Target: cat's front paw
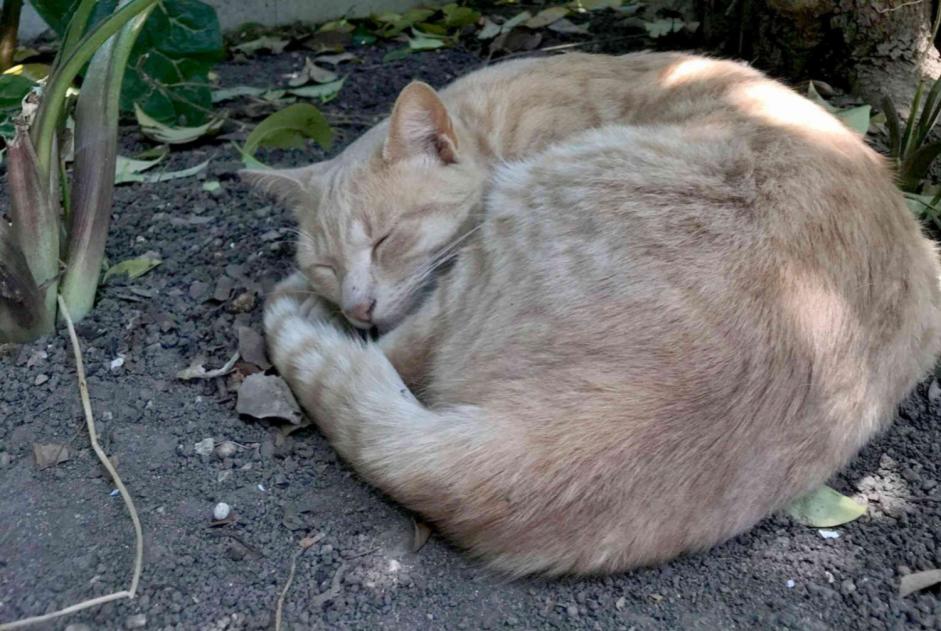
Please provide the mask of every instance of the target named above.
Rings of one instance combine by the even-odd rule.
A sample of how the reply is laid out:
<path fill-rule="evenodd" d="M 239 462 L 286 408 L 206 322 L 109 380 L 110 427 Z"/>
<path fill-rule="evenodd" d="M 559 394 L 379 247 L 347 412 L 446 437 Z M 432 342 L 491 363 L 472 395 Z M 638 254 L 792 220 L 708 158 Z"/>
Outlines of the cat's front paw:
<path fill-rule="evenodd" d="M 336 311 L 327 301 L 316 293 L 310 285 L 307 279 L 299 272 L 294 272 L 286 278 L 278 283 L 267 298 L 265 306 L 266 315 L 275 303 L 280 303 L 279 309 L 284 310 L 289 309 L 294 313 L 313 321 L 326 321 L 335 319 Z"/>

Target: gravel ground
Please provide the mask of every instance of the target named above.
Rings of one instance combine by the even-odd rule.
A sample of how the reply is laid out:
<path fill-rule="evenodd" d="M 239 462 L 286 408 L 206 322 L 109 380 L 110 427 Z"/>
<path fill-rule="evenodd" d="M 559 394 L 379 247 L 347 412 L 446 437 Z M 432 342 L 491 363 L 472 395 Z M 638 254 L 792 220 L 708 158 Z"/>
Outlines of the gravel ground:
<path fill-rule="evenodd" d="M 901 409 L 896 424 L 830 483 L 841 491 L 868 497 L 870 513 L 828 539 L 779 515 L 713 550 L 657 567 L 606 578 L 507 581 L 486 571 L 435 535 L 419 552 L 413 552 L 413 516 L 362 482 L 311 428 L 284 437 L 279 426 L 238 416 L 234 386 L 255 368 L 240 363 L 234 376 L 205 381 L 178 382 L 174 374 L 202 354 L 211 368 L 223 364 L 237 347 L 239 326 L 260 331 L 261 295 L 286 270 L 292 251 L 289 213 L 241 186 L 232 173 L 241 165 L 228 143 L 222 141 L 173 152 L 167 168 L 182 168 L 212 158 L 206 179 L 221 181 L 221 191 L 208 193 L 199 178 L 119 187 L 107 255 L 112 262 L 157 251 L 164 263 L 142 278 L 104 285 L 96 311 L 79 326 L 101 439 L 137 503 L 145 533 L 145 564 L 138 597 L 70 616 L 48 629 L 270 629 L 275 606 L 302 538 L 318 540 L 296 558 L 296 572 L 284 605 L 285 628 L 491 629 L 500 627 L 615 629 L 941 629 L 941 599 L 937 588 L 902 598 L 897 595 L 901 574 L 941 566 L 941 390 L 923 383 Z M 0 622 L 38 614 L 127 586 L 133 554 L 133 531 L 120 499 L 87 444 L 70 351 L 62 335 L 4 351 L 0 359 Z M 380 49 L 369 49 L 361 66 L 347 66 L 350 75 L 339 97 L 323 108 L 338 125 L 337 151 L 387 110 L 399 89 L 414 76 L 440 86 L 482 62 L 466 50 L 443 50 L 382 65 Z M 222 84 L 277 85 L 303 62 L 303 53 L 290 52 L 219 67 Z M 68 444 L 69 459 L 40 471 L 34 460 L 33 444 Z M 275 164 L 299 164 L 323 156 L 317 148 L 265 155 Z M 234 452 L 223 457 L 197 454 L 196 443 L 234 441 Z M 232 523 L 212 527 L 213 507 L 220 501 L 232 506 Z M 144 145 L 128 127 L 125 153 Z M 234 125 L 229 132 L 237 139 L 245 131 Z"/>

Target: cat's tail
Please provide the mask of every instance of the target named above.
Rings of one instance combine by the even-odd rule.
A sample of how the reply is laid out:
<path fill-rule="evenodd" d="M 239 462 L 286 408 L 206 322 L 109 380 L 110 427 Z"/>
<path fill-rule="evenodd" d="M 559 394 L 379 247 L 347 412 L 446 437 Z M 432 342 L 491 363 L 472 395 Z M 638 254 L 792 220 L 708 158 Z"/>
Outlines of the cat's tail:
<path fill-rule="evenodd" d="M 403 504 L 420 513 L 459 543 L 500 571 L 515 575 L 534 573 L 589 573 L 614 570 L 652 559 L 627 559 L 595 545 L 585 546 L 578 540 L 585 537 L 595 540 L 596 532 L 577 532 L 579 518 L 571 519 L 572 533 L 566 533 L 566 506 L 573 507 L 585 498 L 561 487 L 534 489 L 542 483 L 549 484 L 560 472 L 543 470 L 546 460 L 537 455 L 543 448 L 530 444 L 510 419 L 496 418 L 478 406 L 455 406 L 431 410 L 414 397 L 378 346 L 355 339 L 334 326 L 310 320 L 297 300 L 285 295 L 266 305 L 265 326 L 272 361 L 337 451 L 364 477 Z"/>

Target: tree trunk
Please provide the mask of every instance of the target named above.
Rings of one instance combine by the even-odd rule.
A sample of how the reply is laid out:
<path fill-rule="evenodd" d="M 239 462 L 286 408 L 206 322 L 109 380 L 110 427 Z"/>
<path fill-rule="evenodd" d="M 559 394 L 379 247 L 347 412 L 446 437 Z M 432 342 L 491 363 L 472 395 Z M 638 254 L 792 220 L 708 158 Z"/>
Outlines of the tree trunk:
<path fill-rule="evenodd" d="M 883 93 L 891 96 L 901 109 L 907 108 L 919 79 L 936 79 L 941 73 L 941 56 L 933 43 L 932 0 L 700 0 L 704 37 L 724 52 L 749 59 L 757 66 L 793 79 L 817 78 L 849 88 L 871 103 L 878 103 Z"/>

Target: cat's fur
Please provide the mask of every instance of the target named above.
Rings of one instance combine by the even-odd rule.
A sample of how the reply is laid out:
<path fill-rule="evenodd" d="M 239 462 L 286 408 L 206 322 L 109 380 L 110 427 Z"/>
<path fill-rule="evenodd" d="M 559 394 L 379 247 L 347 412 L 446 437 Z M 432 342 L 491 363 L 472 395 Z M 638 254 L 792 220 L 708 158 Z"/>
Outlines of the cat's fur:
<path fill-rule="evenodd" d="M 436 97 L 428 87 L 412 86 L 402 94 L 390 119 L 328 164 L 254 178 L 297 206 L 304 234 L 297 262 L 317 292 L 340 304 L 376 299 L 372 322 L 391 330 L 376 343 L 362 341 L 331 322 L 302 275 L 289 278 L 266 306 L 265 323 L 272 360 L 333 445 L 362 475 L 488 562 L 512 574 L 617 571 L 707 547 L 744 530 L 789 500 L 824 481 L 893 417 L 894 408 L 941 351 L 939 268 L 935 251 L 907 210 L 883 160 L 825 111 L 744 65 L 677 54 L 638 54 L 615 58 L 583 55 L 506 64 L 465 77 Z M 437 253 L 467 232 L 455 264 L 423 302 L 414 274 L 424 274 Z"/>

